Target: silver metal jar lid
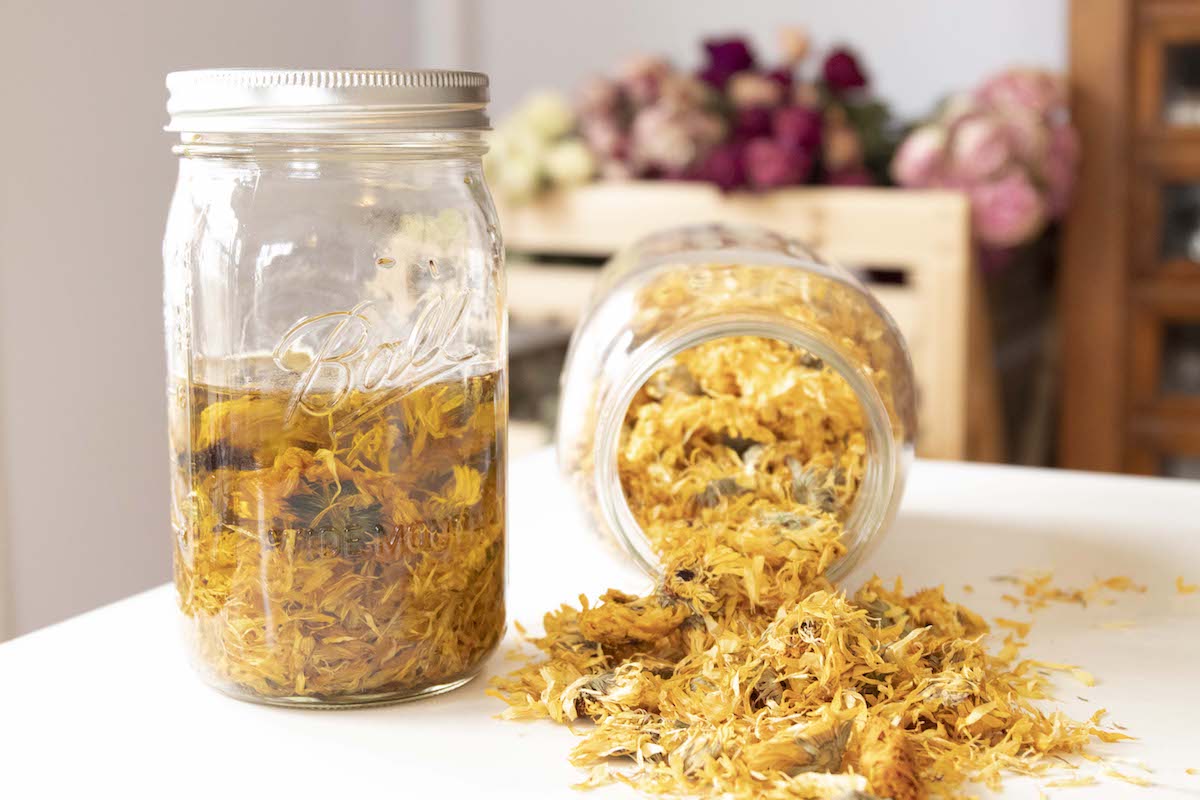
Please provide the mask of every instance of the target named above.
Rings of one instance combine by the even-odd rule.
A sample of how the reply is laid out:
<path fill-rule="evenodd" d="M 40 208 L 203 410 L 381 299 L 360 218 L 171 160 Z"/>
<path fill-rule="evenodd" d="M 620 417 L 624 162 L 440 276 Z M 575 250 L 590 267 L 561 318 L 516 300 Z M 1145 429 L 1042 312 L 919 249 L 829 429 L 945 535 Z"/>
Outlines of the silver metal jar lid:
<path fill-rule="evenodd" d="M 475 72 L 443 70 L 297 70 L 275 69 L 209 69 L 168 73 L 166 83 L 169 93 L 167 108 L 171 118 L 165 130 L 202 133 L 273 133 L 302 132 L 317 133 L 452 130 L 483 130 L 489 128 L 485 109 L 489 98 L 487 75 Z"/>

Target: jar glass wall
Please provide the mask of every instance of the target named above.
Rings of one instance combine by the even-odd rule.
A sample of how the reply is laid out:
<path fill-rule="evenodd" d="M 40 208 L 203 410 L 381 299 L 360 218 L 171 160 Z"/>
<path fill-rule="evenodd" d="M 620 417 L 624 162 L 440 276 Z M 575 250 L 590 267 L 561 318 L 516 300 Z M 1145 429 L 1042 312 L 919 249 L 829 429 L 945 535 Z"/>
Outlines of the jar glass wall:
<path fill-rule="evenodd" d="M 659 483 L 662 494 L 678 495 L 679 517 L 692 517 L 721 497 L 771 488 L 748 473 L 784 475 L 782 492 L 791 501 L 818 477 L 841 519 L 844 554 L 827 574 L 836 578 L 864 556 L 894 516 L 912 456 L 915 437 L 914 379 L 908 350 L 894 322 L 874 298 L 848 271 L 823 261 L 798 243 L 761 229 L 708 225 L 673 229 L 646 238 L 615 257 L 605 268 L 568 352 L 558 426 L 559 463 L 589 510 L 596 531 L 625 548 L 651 575 L 660 570 L 654 544 L 629 502 L 639 483 Z M 729 472 L 697 484 L 688 471 L 695 450 L 677 452 L 678 471 L 650 461 L 684 438 L 703 444 L 713 461 L 727 463 Z M 738 384 L 714 387 L 698 371 L 721 360 L 724 375 L 707 379 Z M 777 426 L 757 424 L 767 418 L 787 421 L 795 441 L 783 442 Z M 671 394 L 677 399 L 668 416 L 665 404 L 647 411 L 645 406 Z M 745 397 L 758 371 L 761 401 Z M 696 414 L 729 414 L 727 421 L 684 416 L 693 407 Z M 756 420 L 733 420 L 749 403 Z M 643 421 L 659 439 L 647 441 Z M 847 480 L 840 458 L 856 473 Z M 787 385 L 766 387 L 764 380 Z"/>
<path fill-rule="evenodd" d="M 505 300 L 499 232 L 479 163 L 483 148 L 478 130 L 358 130 L 358 120 L 340 118 L 334 105 L 328 131 L 191 131 L 181 122 L 180 170 L 164 242 L 175 580 L 195 663 L 213 685 L 242 698 L 282 704 L 333 705 L 384 702 L 451 689 L 472 677 L 499 641 L 504 627 L 505 437 L 507 410 Z"/>

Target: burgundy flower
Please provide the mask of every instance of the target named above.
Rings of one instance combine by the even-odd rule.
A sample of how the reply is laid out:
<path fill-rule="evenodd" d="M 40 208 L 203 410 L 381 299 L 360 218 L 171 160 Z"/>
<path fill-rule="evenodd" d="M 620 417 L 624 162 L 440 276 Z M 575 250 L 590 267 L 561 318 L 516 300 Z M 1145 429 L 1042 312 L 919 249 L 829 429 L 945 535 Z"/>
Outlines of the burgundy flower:
<path fill-rule="evenodd" d="M 784 91 L 785 95 L 790 95 L 794 84 L 794 77 L 792 69 L 785 67 L 781 67 L 767 72 L 766 77 L 780 85 Z"/>
<path fill-rule="evenodd" d="M 747 142 L 745 152 L 745 168 L 747 183 L 751 188 L 762 190 L 802 183 L 810 174 L 813 162 L 810 154 L 769 138 L 760 138 Z"/>
<path fill-rule="evenodd" d="M 696 180 L 714 183 L 723 191 L 729 191 L 743 186 L 745 182 L 745 173 L 743 163 L 744 143 L 731 142 L 714 147 L 691 171 L 689 177 Z"/>
<path fill-rule="evenodd" d="M 786 144 L 812 153 L 820 149 L 822 134 L 822 115 L 818 109 L 802 106 L 791 106 L 778 109 L 773 113 L 772 124 L 775 139 Z"/>
<path fill-rule="evenodd" d="M 755 65 L 755 59 L 746 41 L 740 38 L 712 39 L 703 42 L 708 58 L 707 64 L 699 73 L 700 78 L 716 88 L 723 88 L 730 77 L 737 72 L 753 69 Z"/>
<path fill-rule="evenodd" d="M 734 136 L 744 139 L 752 139 L 769 135 L 772 129 L 772 114 L 770 109 L 761 107 L 746 107 L 738 110 L 734 116 L 733 127 Z"/>
<path fill-rule="evenodd" d="M 822 71 L 825 82 L 831 91 L 839 93 L 867 86 L 867 79 L 853 53 L 846 48 L 839 48 L 830 53 L 825 60 Z"/>

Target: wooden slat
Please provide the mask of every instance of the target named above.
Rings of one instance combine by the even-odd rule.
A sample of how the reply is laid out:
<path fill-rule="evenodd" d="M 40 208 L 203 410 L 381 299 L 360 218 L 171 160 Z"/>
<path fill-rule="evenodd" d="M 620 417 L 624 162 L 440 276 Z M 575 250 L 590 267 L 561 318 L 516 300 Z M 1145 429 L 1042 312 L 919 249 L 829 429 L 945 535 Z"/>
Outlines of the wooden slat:
<path fill-rule="evenodd" d="M 708 222 L 758 225 L 802 240 L 826 257 L 846 263 L 873 266 L 914 266 L 921 271 L 956 270 L 969 245 L 969 235 L 955 223 L 967 217 L 966 200 L 957 192 L 872 189 L 799 188 L 778 190 L 765 195 L 725 194 L 706 184 L 662 182 L 600 182 L 567 192 L 548 195 L 537 203 L 500 209 L 504 235 L 508 247 L 527 252 L 606 255 L 651 232 L 672 226 Z"/>
<path fill-rule="evenodd" d="M 1129 0 L 1072 0 L 1070 7 L 1072 117 L 1082 134 L 1082 166 L 1065 228 L 1063 266 L 1059 281 L 1063 344 L 1063 406 L 1059 429 L 1060 461 L 1063 466 L 1080 469 L 1120 471 L 1124 461 L 1125 402 L 1127 341 L 1124 302 L 1130 253 L 1129 204 L 1129 130 L 1132 117 L 1131 50 L 1133 3 Z"/>

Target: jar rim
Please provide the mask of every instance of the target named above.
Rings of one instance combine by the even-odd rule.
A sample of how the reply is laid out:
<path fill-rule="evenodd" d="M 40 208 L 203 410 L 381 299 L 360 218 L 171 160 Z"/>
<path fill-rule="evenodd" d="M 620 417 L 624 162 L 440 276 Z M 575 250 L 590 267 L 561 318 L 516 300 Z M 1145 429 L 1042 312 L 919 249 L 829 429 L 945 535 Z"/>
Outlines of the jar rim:
<path fill-rule="evenodd" d="M 614 388 L 600 408 L 593 443 L 593 490 L 600 515 L 623 547 L 643 571 L 653 577 L 660 577 L 658 560 L 645 533 L 635 519 L 619 480 L 618 468 L 619 442 L 625 413 L 640 387 L 670 358 L 706 342 L 733 336 L 760 336 L 775 339 L 803 349 L 822 360 L 846 381 L 862 408 L 866 422 L 867 456 L 866 471 L 844 528 L 855 535 L 844 556 L 832 565 L 827 574 L 834 579 L 845 575 L 878 544 L 880 532 L 893 520 L 902 495 L 906 470 L 899 467 L 902 460 L 912 458 L 911 450 L 895 442 L 892 422 L 884 402 L 873 383 L 836 348 L 818 334 L 790 319 L 783 321 L 766 314 L 730 314 L 707 318 L 691 325 L 666 331 L 642 344 L 622 382 Z"/>
<path fill-rule="evenodd" d="M 459 130 L 488 130 L 489 124 L 485 109 L 489 99 L 489 77 L 479 72 L 432 69 L 269 69 L 231 68 L 178 71 L 167 75 L 169 122 L 166 131 L 201 133 L 318 133 Z"/>

